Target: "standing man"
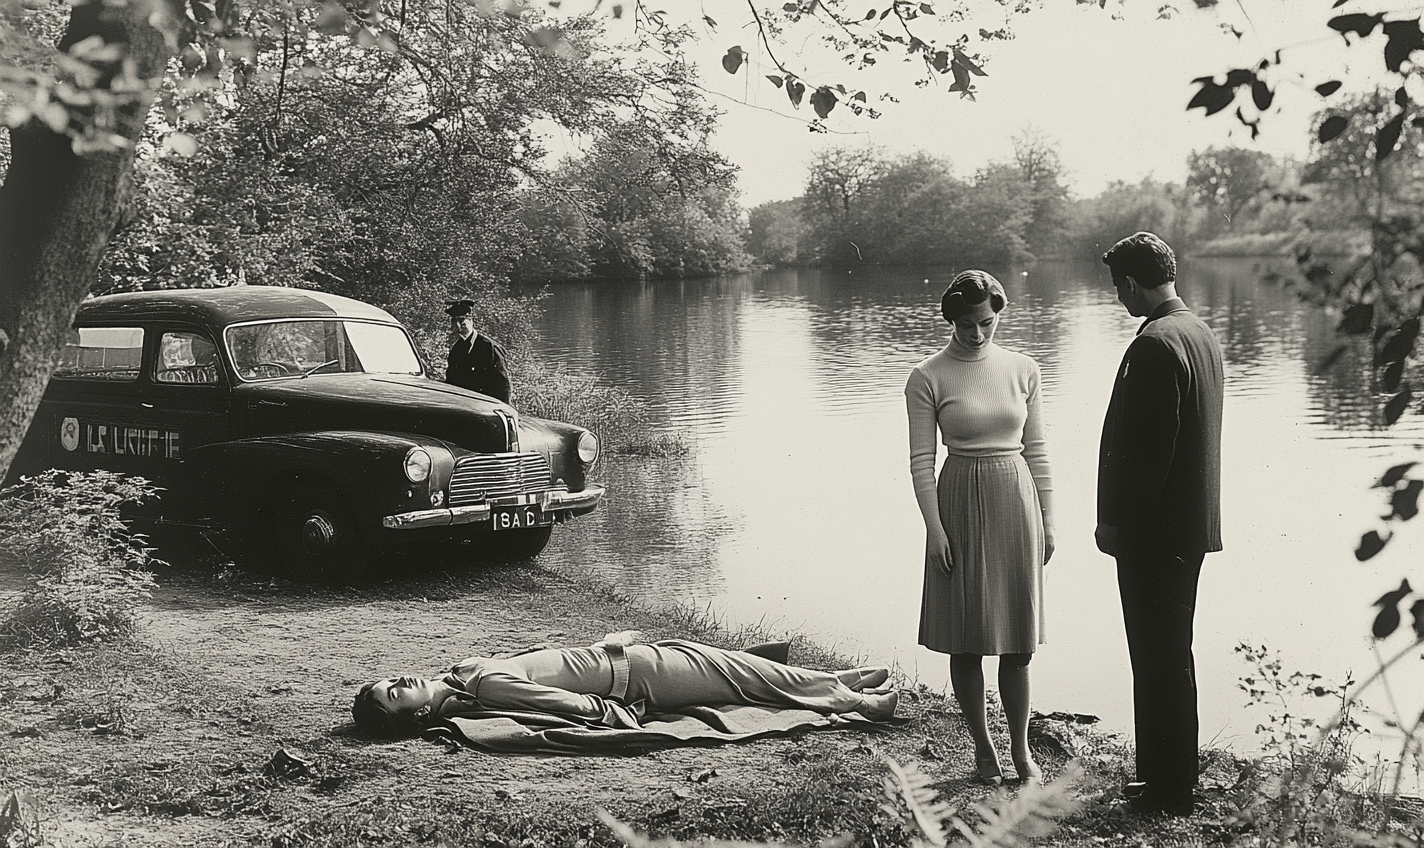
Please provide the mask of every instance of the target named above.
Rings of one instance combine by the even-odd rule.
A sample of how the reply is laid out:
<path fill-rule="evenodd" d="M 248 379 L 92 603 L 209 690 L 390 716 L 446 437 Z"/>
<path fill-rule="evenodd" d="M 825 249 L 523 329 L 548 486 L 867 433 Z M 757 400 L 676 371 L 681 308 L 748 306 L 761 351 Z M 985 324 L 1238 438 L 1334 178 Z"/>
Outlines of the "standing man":
<path fill-rule="evenodd" d="M 1118 242 L 1104 256 L 1120 301 L 1131 315 L 1146 318 L 1121 361 L 1106 416 L 1100 449 L 1096 541 L 1100 550 L 1115 557 L 1133 677 L 1137 780 L 1123 789 L 1133 812 L 1190 814 L 1198 775 L 1198 724 L 1192 638 L 1198 580 L 1205 553 L 1222 550 L 1220 512 L 1220 442 L 1223 401 L 1223 359 L 1213 333 L 1178 297 L 1175 288 L 1176 262 L 1171 248 L 1153 233 L 1139 232 Z"/>
<path fill-rule="evenodd" d="M 473 300 L 463 299 L 450 302 L 446 311 L 451 318 L 453 332 L 458 336 L 449 353 L 446 374 L 446 382 L 489 396 L 505 403 L 509 402 L 510 382 L 505 362 L 505 352 L 501 345 L 476 330 L 471 314 L 474 304 Z"/>

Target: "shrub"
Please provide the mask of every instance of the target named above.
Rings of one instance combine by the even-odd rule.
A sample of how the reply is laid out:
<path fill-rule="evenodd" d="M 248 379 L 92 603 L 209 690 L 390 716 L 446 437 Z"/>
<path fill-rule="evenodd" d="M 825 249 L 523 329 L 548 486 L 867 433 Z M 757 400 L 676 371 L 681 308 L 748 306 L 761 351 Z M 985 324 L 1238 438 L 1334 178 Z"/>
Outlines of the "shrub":
<path fill-rule="evenodd" d="M 687 453 L 688 445 L 678 434 L 654 431 L 647 420 L 642 403 L 621 388 L 600 383 L 591 376 L 572 373 L 563 368 L 530 361 L 522 364 L 513 377 L 517 406 L 523 412 L 537 416 L 572 423 L 586 428 L 597 434 L 606 453 L 647 456 L 669 456 Z"/>
<path fill-rule="evenodd" d="M 0 623 L 0 632 L 24 644 L 64 644 L 113 638 L 132 632 L 137 605 L 151 596 L 154 579 L 147 567 L 156 562 L 142 536 L 130 533 L 120 514 L 121 507 L 137 504 L 153 496 L 158 490 L 145 479 L 100 471 L 80 473 L 49 470 L 0 491 L 0 557 L 19 566 L 26 582 L 9 617 Z"/>

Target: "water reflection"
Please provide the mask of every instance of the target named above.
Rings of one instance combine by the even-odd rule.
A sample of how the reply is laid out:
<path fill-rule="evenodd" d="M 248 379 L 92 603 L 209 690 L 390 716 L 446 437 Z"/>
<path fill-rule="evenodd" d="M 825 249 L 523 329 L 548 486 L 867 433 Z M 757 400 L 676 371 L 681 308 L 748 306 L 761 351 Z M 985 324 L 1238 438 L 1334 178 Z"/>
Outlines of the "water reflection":
<path fill-rule="evenodd" d="M 649 404 L 657 424 L 685 430 L 695 449 L 676 461 L 613 458 L 602 473 L 611 490 L 606 507 L 557 535 L 546 556 L 594 568 L 626 591 L 656 600 L 711 602 L 733 622 L 763 621 L 800 630 L 849 652 L 895 661 L 931 686 L 945 685 L 944 659 L 914 645 L 924 536 L 909 481 L 902 389 L 910 366 L 948 341 L 937 300 L 953 272 L 937 269 L 859 269 L 855 273 L 788 270 L 671 284 L 562 287 L 553 290 L 541 328 L 544 353 L 614 382 Z M 1258 718 L 1241 711 L 1234 646 L 1242 640 L 1281 648 L 1288 667 L 1340 677 L 1369 668 L 1368 622 L 1372 600 L 1397 583 L 1418 528 L 1367 565 L 1354 563 L 1351 546 L 1381 508 L 1369 485 L 1386 464 L 1424 436 L 1413 417 L 1397 428 L 1378 429 L 1368 353 L 1356 342 L 1327 370 L 1320 364 L 1338 344 L 1331 317 L 1303 304 L 1289 290 L 1261 284 L 1251 262 L 1189 259 L 1180 265 L 1181 293 L 1220 337 L 1227 363 L 1226 431 L 1222 448 L 1227 551 L 1207 558 L 1196 633 L 1205 737 L 1243 741 Z M 997 334 L 1000 344 L 1033 355 L 1041 365 L 1058 511 L 1059 550 L 1048 570 L 1049 640 L 1035 662 L 1036 700 L 1047 707 L 1097 713 L 1119 730 L 1130 725 L 1130 685 L 1112 564 L 1092 542 L 1097 442 L 1113 374 L 1139 323 L 1121 308 L 1101 264 L 1064 262 L 995 271 L 1012 300 Z"/>

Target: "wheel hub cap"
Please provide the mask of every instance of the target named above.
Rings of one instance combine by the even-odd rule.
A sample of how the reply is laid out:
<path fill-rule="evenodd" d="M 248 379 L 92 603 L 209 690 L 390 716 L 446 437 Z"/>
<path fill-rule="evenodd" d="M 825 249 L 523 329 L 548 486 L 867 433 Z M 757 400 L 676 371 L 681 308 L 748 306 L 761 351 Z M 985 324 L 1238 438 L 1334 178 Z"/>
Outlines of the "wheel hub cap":
<path fill-rule="evenodd" d="M 310 553 L 320 553 L 328 550 L 332 547 L 336 534 L 334 525 L 323 515 L 312 515 L 307 517 L 302 527 L 301 534 L 303 547 Z"/>

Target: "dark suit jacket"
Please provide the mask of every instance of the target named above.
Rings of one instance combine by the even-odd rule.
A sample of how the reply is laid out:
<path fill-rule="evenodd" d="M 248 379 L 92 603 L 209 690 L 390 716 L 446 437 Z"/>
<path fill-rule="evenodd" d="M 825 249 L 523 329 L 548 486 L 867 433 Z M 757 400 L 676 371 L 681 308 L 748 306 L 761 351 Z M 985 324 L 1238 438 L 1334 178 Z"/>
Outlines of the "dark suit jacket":
<path fill-rule="evenodd" d="M 503 347 L 481 333 L 475 333 L 472 342 L 461 338 L 452 346 L 447 361 L 446 382 L 487 395 L 508 404 L 510 393 L 510 385 Z"/>
<path fill-rule="evenodd" d="M 1223 402 L 1223 360 L 1212 331 L 1177 298 L 1160 305 L 1144 323 L 1123 357 L 1115 382 L 1101 440 L 1098 481 L 1098 522 L 1117 528 L 1117 553 L 1156 550 L 1195 555 L 1222 549 L 1220 509 L 1220 442 Z"/>

